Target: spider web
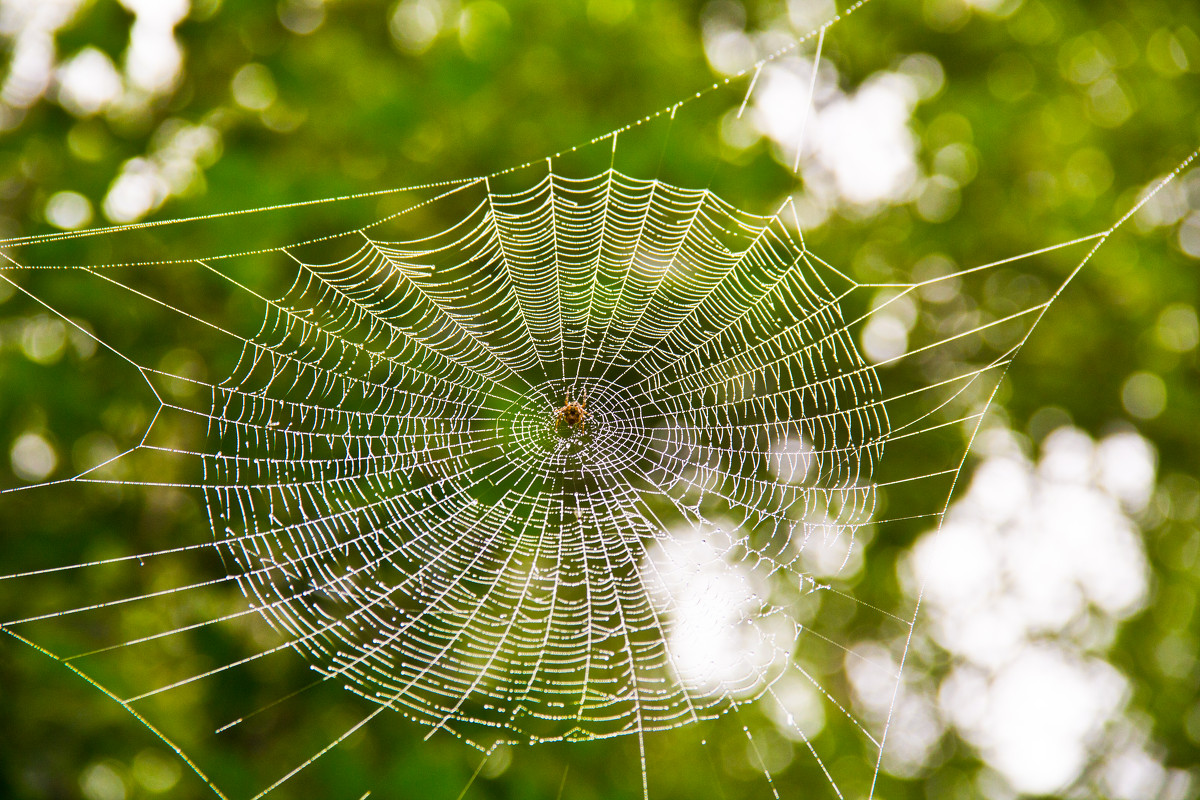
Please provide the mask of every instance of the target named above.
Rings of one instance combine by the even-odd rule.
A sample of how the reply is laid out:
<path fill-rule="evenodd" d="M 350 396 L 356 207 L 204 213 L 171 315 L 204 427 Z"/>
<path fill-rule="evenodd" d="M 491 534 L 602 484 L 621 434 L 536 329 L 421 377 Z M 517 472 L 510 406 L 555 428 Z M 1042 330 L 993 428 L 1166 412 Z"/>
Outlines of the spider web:
<path fill-rule="evenodd" d="M 490 176 L 294 206 L 7 241 L 2 279 L 100 345 L 109 370 L 140 378 L 155 401 L 154 416 L 127 450 L 70 479 L 8 494 L 8 499 L 98 485 L 200 497 L 212 537 L 10 572 L 1 581 L 20 584 L 24 613 L 7 615 L 3 627 L 95 683 L 182 754 L 197 740 L 196 730 L 170 730 L 177 701 L 202 686 L 214 693 L 238 670 L 278 676 L 278 692 L 243 703 L 215 731 L 218 738 L 288 706 L 296 695 L 333 687 L 356 695 L 355 715 L 256 792 L 272 793 L 387 711 L 492 752 L 500 745 L 636 737 L 643 794 L 650 796 L 647 737 L 764 703 L 812 756 L 829 796 L 846 797 L 846 779 L 779 687 L 800 685 L 850 731 L 873 795 L 891 718 L 857 707 L 841 673 L 863 639 L 893 644 L 895 661 L 870 665 L 895 698 L 917 610 L 885 611 L 850 567 L 871 541 L 936 526 L 1003 372 L 1066 281 L 993 316 L 914 336 L 895 357 L 867 359 L 857 345 L 865 327 L 932 283 L 971 288 L 1006 263 L 1062 258 L 1072 276 L 1127 216 L 1107 231 L 996 262 L 905 284 L 863 284 L 807 246 L 791 199 L 765 215 L 742 210 L 715 191 L 618 168 L 619 155 L 647 148 L 645 129 L 672 125 L 679 104 L 570 152 Z M 99 296 L 159 325 L 170 343 L 127 343 L 118 329 L 92 329 L 62 297 Z M 257 219 L 280 214 L 302 219 L 314 235 L 296 244 L 264 241 Z M 223 380 L 163 367 L 162 353 L 180 341 L 204 355 Z M 202 649 L 200 634 L 227 629 L 245 653 L 170 659 L 171 648 Z M 568 399 L 587 401 L 587 426 L 557 426 L 556 414 Z M 105 263 L 79 263 L 74 246 L 99 236 L 113 255 Z M 136 665 L 147 658 L 176 673 L 169 681 Z M 828 25 L 807 39 L 818 61 Z M 749 93 L 763 61 L 735 89 Z M 200 561 L 207 577 L 172 566 Z M 235 241 L 232 251 L 212 252 L 211 241 Z M 310 671 L 304 680 L 289 672 L 299 659 Z M 188 761 L 216 793 L 222 786 Z"/>

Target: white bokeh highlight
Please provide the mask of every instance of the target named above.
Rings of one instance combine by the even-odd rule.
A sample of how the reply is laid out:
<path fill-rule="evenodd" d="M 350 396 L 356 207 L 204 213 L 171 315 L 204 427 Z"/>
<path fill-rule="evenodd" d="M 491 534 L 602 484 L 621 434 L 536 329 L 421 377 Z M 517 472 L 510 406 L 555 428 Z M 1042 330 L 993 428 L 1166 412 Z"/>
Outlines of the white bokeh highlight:
<path fill-rule="evenodd" d="M 48 440 L 38 432 L 27 431 L 16 438 L 10 449 L 10 461 L 13 472 L 20 480 L 29 483 L 36 483 L 44 480 L 50 476 L 58 465 L 58 457 L 54 448 Z"/>
<path fill-rule="evenodd" d="M 221 151 L 220 133 L 214 128 L 203 124 L 195 125 L 169 118 L 154 136 L 156 145 L 147 156 L 134 158 L 125 162 L 103 201 L 103 210 L 106 217 L 114 223 L 127 223 L 136 221 L 157 209 L 170 197 L 184 194 L 201 186 L 203 169 L 215 162 Z"/>
<path fill-rule="evenodd" d="M 93 213 L 91 204 L 87 197 L 74 191 L 60 191 L 50 196 L 45 207 L 45 214 L 46 220 L 56 227 L 65 230 L 74 230 L 84 227 L 91 221 Z"/>
<path fill-rule="evenodd" d="M 657 598 L 660 613 L 667 619 L 667 647 L 681 680 L 694 691 L 743 698 L 757 694 L 769 680 L 772 669 L 787 662 L 795 627 L 779 614 L 764 613 L 763 599 L 767 592 L 766 582 L 737 557 L 731 534 L 717 527 L 679 529 L 669 538 L 656 543 L 646 556 L 642 574 L 651 598 Z"/>
<path fill-rule="evenodd" d="M 161 94 L 171 90 L 181 75 L 183 59 L 182 49 L 174 36 L 174 29 L 187 15 L 190 9 L 190 0 L 120 0 L 121 4 L 136 17 L 130 31 L 129 45 L 125 55 L 125 72 L 132 86 L 151 95 Z"/>
<path fill-rule="evenodd" d="M 751 147 L 764 138 L 769 141 L 776 160 L 801 174 L 805 189 L 794 199 L 801 228 L 819 227 L 835 212 L 855 217 L 868 217 L 891 205 L 922 199 L 938 207 L 930 221 L 945 221 L 957 208 L 957 183 L 944 175 L 936 185 L 926 179 L 917 159 L 920 143 L 912 128 L 912 114 L 919 103 L 940 93 L 945 77 L 939 61 L 927 54 L 911 54 L 894 70 L 877 72 L 852 89 L 843 89 L 838 71 L 826 57 L 817 62 L 814 31 L 837 14 L 835 5 L 824 0 L 795 0 L 787 5 L 790 27 L 775 27 L 756 34 L 742 29 L 745 21 L 719 14 L 710 15 L 703 27 L 706 56 L 716 72 L 732 76 L 753 68 L 756 61 L 806 36 L 796 53 L 775 58 L 756 72 L 742 114 L 725 121 L 722 130 L 723 141 L 737 151 Z"/>
<path fill-rule="evenodd" d="M 934 689 L 944 724 L 953 726 L 1003 782 L 980 782 L 984 795 L 1079 793 L 1128 798 L 1119 785 L 1155 788 L 1141 798 L 1176 796 L 1187 776 L 1169 774 L 1153 753 L 1148 736 L 1129 707 L 1133 685 L 1106 657 L 1120 623 L 1145 606 L 1149 591 L 1149 567 L 1135 518 L 1149 503 L 1155 486 L 1156 456 L 1148 442 L 1133 432 L 1114 433 L 1097 442 L 1074 428 L 1058 428 L 1043 441 L 1041 459 L 1033 463 L 1006 430 L 984 434 L 980 450 L 986 455 L 962 497 L 951 506 L 941 530 L 922 535 L 901 566 L 901 578 L 910 594 L 921 597 L 920 636 L 951 656 L 951 669 Z M 918 641 L 914 653 L 929 649 Z"/>
<path fill-rule="evenodd" d="M 119 98 L 123 90 L 122 76 L 107 54 L 97 48 L 88 46 L 82 49 L 57 69 L 56 77 L 58 102 L 70 113 L 79 117 L 90 116 L 107 108 Z"/>

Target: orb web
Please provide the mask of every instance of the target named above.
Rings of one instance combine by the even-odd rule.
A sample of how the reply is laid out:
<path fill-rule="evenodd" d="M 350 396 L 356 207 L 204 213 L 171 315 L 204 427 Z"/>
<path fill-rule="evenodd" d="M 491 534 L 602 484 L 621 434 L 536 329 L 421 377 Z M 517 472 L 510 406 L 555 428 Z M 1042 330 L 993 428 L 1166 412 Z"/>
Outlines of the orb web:
<path fill-rule="evenodd" d="M 760 694 L 792 643 L 773 640 L 774 658 L 711 686 L 675 662 L 676 607 L 653 553 L 682 529 L 718 536 L 722 523 L 735 531 L 721 556 L 770 572 L 789 569 L 818 524 L 813 515 L 835 502 L 849 521 L 870 517 L 872 467 L 888 431 L 877 379 L 849 336 L 826 270 L 778 219 L 741 213 L 712 194 L 611 172 L 574 181 L 550 174 L 522 193 L 493 194 L 484 182 L 466 191 L 482 196 L 463 220 L 419 240 L 385 241 L 370 234 L 341 260 L 312 265 L 297 257 L 295 280 L 244 348 L 233 375 L 212 391 L 210 454 L 200 456 L 211 483 L 205 494 L 218 548 L 251 604 L 328 679 L 417 720 L 479 741 L 581 739 L 664 729 L 717 715 Z M 787 481 L 778 480 L 775 445 L 788 439 L 806 445 Z M 584 425 L 560 425 L 556 412 L 570 397 L 586 402 Z"/>

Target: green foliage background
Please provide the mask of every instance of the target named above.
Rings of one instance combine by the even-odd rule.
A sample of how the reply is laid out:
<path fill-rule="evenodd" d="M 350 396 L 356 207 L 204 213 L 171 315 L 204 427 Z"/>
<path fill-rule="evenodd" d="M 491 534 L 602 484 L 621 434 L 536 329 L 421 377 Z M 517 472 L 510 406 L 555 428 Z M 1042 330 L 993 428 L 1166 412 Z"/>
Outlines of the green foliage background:
<path fill-rule="evenodd" d="M 420 55 L 404 51 L 389 28 L 395 5 L 352 0 L 325 2 L 323 25 L 302 36 L 280 22 L 301 3 L 203 0 L 175 31 L 186 52 L 182 82 L 143 112 L 78 119 L 50 101 L 33 106 L 20 126 L 0 135 L 0 228 L 7 237 L 54 230 L 42 218 L 47 199 L 60 189 L 81 192 L 98 208 L 121 164 L 150 150 L 165 119 L 208 123 L 221 132 L 221 153 L 158 217 L 186 216 L 479 175 L 539 158 L 613 130 L 713 83 L 700 32 L 707 15 L 731 9 L 694 2 L 614 0 L 466 3 L 462 25 L 448 28 Z M 941 250 L 967 266 L 1103 230 L 1132 205 L 1144 185 L 1178 165 L 1200 142 L 1200 7 L 1175 0 L 1024 0 L 1007 15 L 974 14 L 957 0 L 875 0 L 839 25 L 827 51 L 850 86 L 914 51 L 935 54 L 948 76 L 944 92 L 915 111 L 925 160 L 945 141 L 947 113 L 968 116 L 982 177 L 963 188 L 959 212 L 940 225 L 916 225 L 912 206 L 898 205 L 865 222 L 839 218 L 809 237 L 812 245 L 871 281 L 901 274 L 918 254 Z M 1198 263 L 1180 250 L 1172 227 L 1140 232 L 1130 224 L 1107 244 L 1060 298 L 1010 372 L 999 397 L 1013 427 L 1037 440 L 1044 431 L 1027 428 L 1036 411 L 1052 405 L 1096 436 L 1126 418 L 1120 388 L 1133 371 L 1152 371 L 1167 384 L 1167 409 L 1154 419 L 1133 421 L 1160 451 L 1160 491 L 1143 524 L 1155 578 L 1149 607 L 1123 627 L 1114 660 L 1136 683 L 1135 709 L 1149 717 L 1166 765 L 1193 769 L 1200 758 L 1198 575 L 1200 464 L 1200 383 L 1195 350 L 1179 354 L 1162 347 L 1155 331 L 1167 304 L 1200 302 Z M 78 797 L 83 772 L 99 762 L 127 775 L 132 797 L 155 797 L 153 775 L 172 773 L 171 753 L 115 703 L 45 657 L 8 639 L 0 648 L 0 797 Z M 200 499 L 180 493 L 156 502 L 135 491 L 82 493 L 55 505 L 21 493 L 0 498 L 0 562 L 58 564 L 208 534 Z M 50 366 L 29 361 L 4 324 L 38 309 L 19 295 L 0 305 L 0 445 L 36 423 L 54 432 L 60 452 L 99 427 L 121 443 L 142 430 L 153 407 L 110 363 L 84 364 L 70 354 Z M 279 796 L 455 798 L 469 784 L 480 757 L 449 736 L 421 742 L 424 732 L 390 719 L 316 764 L 302 786 L 285 786 Z M 516 750 L 508 770 L 472 783 L 468 797 L 536 798 L 640 797 L 636 742 L 622 741 Z M 745 740 L 738 723 L 648 740 L 652 797 L 768 797 L 769 787 L 741 763 Z M 324 743 L 311 724 L 343 725 L 316 696 L 294 703 L 290 724 L 232 740 L 223 752 L 210 753 L 235 797 L 267 782 Z M 660 172 L 687 178 L 696 162 L 721 160 L 750 185 L 783 181 L 764 144 L 742 154 L 723 154 L 710 137 L 678 138 L 662 151 Z M 934 767 L 912 779 L 883 778 L 885 797 L 966 797 L 980 761 L 963 743 L 947 742 Z M 131 352 L 155 359 L 154 319 L 128 317 L 71 287 L 36 278 L 38 288 L 88 311 L 88 320 Z M 95 0 L 57 38 L 61 53 L 96 45 L 118 62 L 128 40 L 130 14 L 114 2 Z M 1071 80 L 1073 60 L 1089 46 L 1106 53 L 1133 108 L 1127 120 L 1115 125 L 1094 113 L 1085 87 Z M 278 95 L 267 111 L 252 111 L 234 102 L 230 81 L 249 63 L 265 65 Z M 893 563 L 904 542 L 876 542 L 867 559 L 873 597 L 899 602 Z M 823 778 L 804 754 L 774 779 L 781 795 L 807 797 Z M 224 687 L 230 709 L 251 708 L 273 676 Z M 743 6 L 747 27 L 762 28 L 786 12 L 778 1 L 749 0 Z M 203 718 L 218 697 L 185 697 L 175 710 L 181 730 Z M 274 215 L 262 239 L 298 239 L 311 235 L 286 215 Z M 1172 68 L 1160 52 L 1164 30 L 1181 42 L 1188 67 Z M 208 789 L 185 771 L 167 796 L 205 797 Z M 31 599 L 0 583 L 0 619 Z M 225 644 L 217 634 L 204 644 L 217 664 Z M 825 747 L 837 754 L 843 729 L 831 725 Z M 0 484 L 16 484 L 7 459 L 0 462 Z M 103 261 L 103 252 L 81 249 L 80 258 Z M 250 246 L 240 239 L 210 249 Z"/>

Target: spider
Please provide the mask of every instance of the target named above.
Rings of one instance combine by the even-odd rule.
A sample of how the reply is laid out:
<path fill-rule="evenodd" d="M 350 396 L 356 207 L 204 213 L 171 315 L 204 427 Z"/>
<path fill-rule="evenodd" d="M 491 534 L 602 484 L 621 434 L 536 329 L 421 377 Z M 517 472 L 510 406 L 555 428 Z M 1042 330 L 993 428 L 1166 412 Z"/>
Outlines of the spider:
<path fill-rule="evenodd" d="M 560 423 L 565 422 L 569 426 L 579 426 L 581 430 L 586 429 L 586 418 L 591 414 L 586 409 L 586 397 L 582 403 L 571 402 L 568 392 L 565 397 L 564 404 L 555 414 L 555 430 L 558 431 Z"/>

